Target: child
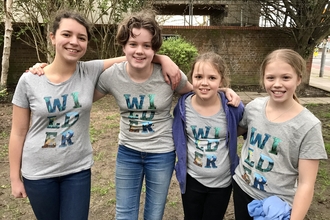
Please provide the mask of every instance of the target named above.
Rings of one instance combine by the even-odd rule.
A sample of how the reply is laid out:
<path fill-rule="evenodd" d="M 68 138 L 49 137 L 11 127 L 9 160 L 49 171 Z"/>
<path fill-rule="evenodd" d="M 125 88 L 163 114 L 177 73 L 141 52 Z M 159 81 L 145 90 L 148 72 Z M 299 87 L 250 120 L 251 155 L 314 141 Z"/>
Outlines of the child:
<path fill-rule="evenodd" d="M 233 187 L 234 191 L 235 219 L 240 220 L 253 219 L 249 216 L 247 205 L 253 200 L 263 200 L 272 196 L 277 196 L 292 206 L 291 219 L 304 219 L 311 203 L 320 159 L 327 159 L 322 136 L 321 122 L 308 110 L 299 104 L 295 92 L 302 80 L 302 76 L 306 73 L 306 64 L 302 57 L 294 51 L 289 49 L 278 49 L 269 54 L 262 63 L 260 71 L 262 84 L 269 95 L 268 97 L 258 98 L 247 104 L 242 121 L 240 123 L 242 133 L 247 130 L 247 138 L 242 149 L 240 162 L 235 171 Z"/>
<path fill-rule="evenodd" d="M 180 184 L 185 220 L 223 219 L 228 205 L 232 189 L 231 183 L 235 168 L 238 164 L 237 147 L 237 130 L 238 124 L 242 117 L 244 108 L 242 102 L 237 108 L 226 105 L 228 101 L 222 92 L 218 92 L 218 88 L 224 86 L 228 85 L 225 64 L 222 58 L 217 54 L 210 52 L 201 55 L 197 57 L 192 67 L 191 76 L 191 80 L 193 87 L 193 92 L 186 94 L 180 98 L 174 110 L 173 137 L 178 160 L 175 168 L 177 178 Z"/>
<path fill-rule="evenodd" d="M 138 220 L 139 204 L 143 180 L 146 184 L 146 197 L 144 211 L 144 219 L 155 220 L 161 220 L 163 215 L 169 186 L 173 171 L 175 160 L 175 154 L 172 133 L 172 118 L 170 112 L 172 101 L 173 91 L 160 74 L 161 66 L 151 63 L 152 58 L 162 45 L 162 39 L 160 27 L 155 19 L 155 14 L 151 11 L 145 10 L 128 16 L 119 26 L 116 38 L 118 42 L 123 48 L 127 61 L 113 66 L 105 71 L 100 77 L 94 96 L 95 101 L 109 93 L 114 96 L 120 108 L 121 119 L 120 123 L 119 144 L 116 165 L 116 219 Z M 181 81 L 175 91 L 180 94 L 186 93 L 192 90 L 192 85 L 187 81 L 187 77 L 181 72 Z"/>
<path fill-rule="evenodd" d="M 78 61 L 85 54 L 90 36 L 90 29 L 88 21 L 77 13 L 68 11 L 61 11 L 56 15 L 53 25 L 53 30 L 50 37 L 56 51 L 54 61 L 43 69 L 45 75 L 41 76 L 30 74 L 23 74 L 18 83 L 13 99 L 13 112 L 12 127 L 9 146 L 10 176 L 13 196 L 17 198 L 28 197 L 34 212 L 38 220 L 77 219 L 81 220 L 88 219 L 91 179 L 91 167 L 93 163 L 92 149 L 89 136 L 90 113 L 95 85 L 100 74 L 115 62 L 123 61 L 123 58 L 118 58 L 85 62 Z"/>

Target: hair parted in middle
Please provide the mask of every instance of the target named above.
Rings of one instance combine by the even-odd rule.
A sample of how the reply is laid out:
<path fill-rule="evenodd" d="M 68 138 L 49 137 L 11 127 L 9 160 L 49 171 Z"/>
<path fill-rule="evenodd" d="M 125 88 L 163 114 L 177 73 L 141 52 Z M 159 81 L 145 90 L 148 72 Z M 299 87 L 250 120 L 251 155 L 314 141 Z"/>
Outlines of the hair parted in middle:
<path fill-rule="evenodd" d="M 116 39 L 119 45 L 124 46 L 125 46 L 127 42 L 131 35 L 134 39 L 135 36 L 132 31 L 134 28 L 139 29 L 143 28 L 144 29 L 148 30 L 151 34 L 152 35 L 152 39 L 151 43 L 152 45 L 152 49 L 156 52 L 159 50 L 162 44 L 161 28 L 157 21 L 156 20 L 156 15 L 155 11 L 150 9 L 146 9 L 138 12 L 133 13 L 128 16 L 119 24 Z"/>
<path fill-rule="evenodd" d="M 206 62 L 210 63 L 213 67 L 219 74 L 221 77 L 221 83 L 223 87 L 228 87 L 230 84 L 230 80 L 227 75 L 228 70 L 225 62 L 222 57 L 218 54 L 214 52 L 208 52 L 201 54 L 196 57 L 194 62 L 193 62 L 191 70 L 188 75 L 188 78 L 191 83 L 192 81 L 192 75 L 194 71 L 196 64 L 200 62 Z"/>

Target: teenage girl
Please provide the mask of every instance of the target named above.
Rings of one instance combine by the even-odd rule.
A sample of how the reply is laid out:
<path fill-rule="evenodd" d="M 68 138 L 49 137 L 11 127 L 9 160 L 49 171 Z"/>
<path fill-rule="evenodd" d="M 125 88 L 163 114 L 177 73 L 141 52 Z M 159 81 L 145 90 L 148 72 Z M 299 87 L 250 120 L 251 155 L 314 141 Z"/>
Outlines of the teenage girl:
<path fill-rule="evenodd" d="M 12 101 L 13 105 L 12 127 L 9 146 L 10 177 L 13 196 L 17 198 L 28 197 L 34 212 L 38 220 L 56 220 L 60 219 L 81 220 L 88 219 L 91 181 L 91 167 L 93 163 L 92 149 L 89 134 L 90 113 L 95 85 L 101 73 L 115 62 L 122 62 L 125 58 L 118 58 L 85 62 L 79 61 L 87 49 L 87 44 L 90 39 L 90 29 L 88 21 L 77 13 L 68 11 L 60 11 L 55 17 L 50 38 L 56 50 L 54 61 L 43 69 L 44 75 L 40 77 L 32 74 L 23 74 L 19 81 Z M 172 65 L 168 62 L 164 66 Z"/>
<path fill-rule="evenodd" d="M 223 219 L 228 205 L 232 189 L 232 177 L 234 170 L 238 163 L 237 148 L 237 128 L 243 114 L 243 106 L 242 102 L 237 108 L 230 106 L 226 106 L 228 101 L 223 93 L 218 91 L 219 87 L 224 87 L 228 86 L 228 80 L 226 74 L 226 67 L 222 58 L 216 53 L 210 52 L 198 56 L 192 67 L 191 74 L 191 82 L 193 86 L 193 92 L 186 94 L 180 98 L 174 110 L 173 137 L 178 160 L 175 167 L 176 175 L 180 185 L 185 220 L 194 220 Z"/>
<path fill-rule="evenodd" d="M 308 110 L 300 104 L 295 93 L 302 80 L 302 76 L 306 73 L 306 64 L 303 58 L 296 52 L 290 49 L 278 49 L 267 55 L 261 66 L 260 73 L 260 78 L 263 86 L 269 95 L 268 97 L 258 98 L 247 104 L 242 121 L 240 123 L 241 128 L 239 133 L 247 132 L 247 138 L 242 148 L 239 166 L 235 169 L 234 181 L 235 220 L 242 220 L 253 219 L 249 216 L 247 205 L 253 200 L 263 200 L 272 196 L 277 196 L 292 206 L 291 220 L 300 220 L 304 219 L 312 201 L 315 183 L 320 159 L 328 159 L 322 136 L 321 122 Z"/>
<path fill-rule="evenodd" d="M 120 123 L 119 144 L 116 163 L 116 219 L 138 220 L 140 197 L 143 181 L 146 183 L 146 197 L 144 211 L 144 220 L 161 220 L 163 216 L 168 190 L 173 171 L 175 160 L 175 154 L 172 133 L 172 117 L 170 112 L 174 92 L 169 85 L 165 83 L 161 73 L 161 66 L 151 62 L 152 58 L 162 45 L 161 29 L 155 18 L 155 14 L 149 9 L 127 16 L 119 26 L 116 38 L 126 56 L 127 61 L 113 66 L 105 71 L 101 76 L 97 85 L 94 98 L 96 100 L 108 93 L 114 96 L 120 108 L 121 119 Z M 192 85 L 187 81 L 187 77 L 181 72 L 181 80 L 175 91 L 179 94 L 183 94 L 192 90 Z"/>

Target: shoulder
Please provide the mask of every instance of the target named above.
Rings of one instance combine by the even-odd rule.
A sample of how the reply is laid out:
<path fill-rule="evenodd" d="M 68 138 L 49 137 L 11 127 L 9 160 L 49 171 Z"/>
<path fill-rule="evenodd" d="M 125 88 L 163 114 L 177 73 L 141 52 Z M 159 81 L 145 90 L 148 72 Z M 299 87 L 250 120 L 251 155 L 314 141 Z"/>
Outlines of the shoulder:
<path fill-rule="evenodd" d="M 300 118 L 301 117 L 305 118 L 302 120 L 305 120 L 313 124 L 317 124 L 322 122 L 311 112 L 306 108 L 304 108 L 300 114 Z"/>
<path fill-rule="evenodd" d="M 125 70 L 126 62 L 128 61 L 123 61 L 125 62 L 117 63 L 113 64 L 112 66 L 104 70 L 104 73 L 103 71 L 102 75 L 106 74 L 110 74 L 114 73 L 123 72 Z"/>
<path fill-rule="evenodd" d="M 269 97 L 268 96 L 266 97 L 258 97 L 254 99 L 247 104 L 245 108 L 248 109 L 254 109 L 254 108 L 258 109 L 263 108 L 264 104 L 268 101 Z"/>

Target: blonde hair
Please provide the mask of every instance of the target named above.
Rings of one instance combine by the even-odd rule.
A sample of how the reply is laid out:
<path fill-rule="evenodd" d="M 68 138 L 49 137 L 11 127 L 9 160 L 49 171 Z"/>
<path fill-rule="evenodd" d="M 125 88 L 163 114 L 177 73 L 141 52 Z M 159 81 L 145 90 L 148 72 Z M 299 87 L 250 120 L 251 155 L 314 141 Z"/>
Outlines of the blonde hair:
<path fill-rule="evenodd" d="M 306 68 L 306 61 L 302 58 L 300 54 L 295 51 L 291 49 L 277 49 L 267 55 L 263 61 L 260 68 L 260 84 L 264 89 L 264 77 L 266 66 L 270 63 L 277 59 L 279 59 L 285 62 L 291 66 L 295 71 L 295 72 L 300 80 L 305 75 L 307 71 Z M 299 104 L 299 100 L 295 92 L 293 95 L 294 100 L 296 100 Z"/>

